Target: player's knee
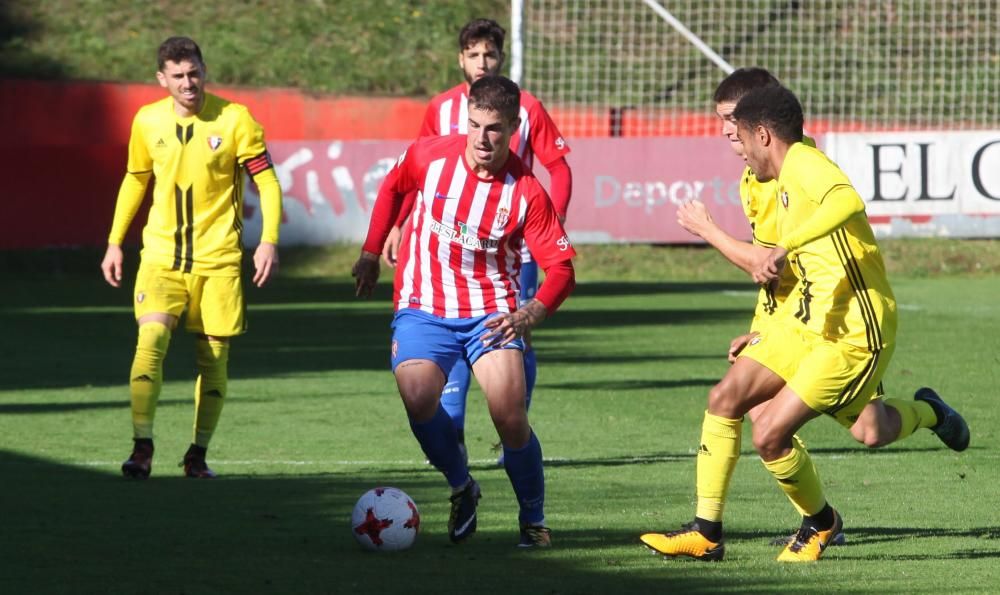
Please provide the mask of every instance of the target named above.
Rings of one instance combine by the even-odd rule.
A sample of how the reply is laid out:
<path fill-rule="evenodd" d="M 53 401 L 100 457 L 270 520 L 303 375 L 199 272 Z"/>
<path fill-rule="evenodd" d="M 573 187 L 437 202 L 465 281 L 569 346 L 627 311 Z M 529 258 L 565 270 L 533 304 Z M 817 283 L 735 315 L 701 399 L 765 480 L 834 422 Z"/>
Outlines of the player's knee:
<path fill-rule="evenodd" d="M 754 447 L 762 459 L 766 461 L 770 461 L 779 458 L 788 445 L 783 443 L 781 433 L 777 431 L 768 423 L 766 419 L 760 418 L 752 427 L 752 440 Z"/>
<path fill-rule="evenodd" d="M 851 433 L 855 440 L 869 448 L 879 448 L 892 442 L 893 437 L 889 435 L 888 429 L 877 424 L 856 423 L 850 428 Z"/>
<path fill-rule="evenodd" d="M 443 385 L 439 383 L 431 383 L 418 378 L 397 378 L 398 389 L 405 408 L 410 418 L 420 422 L 429 420 L 436 414 Z"/>
<path fill-rule="evenodd" d="M 741 410 L 741 406 L 739 394 L 733 384 L 724 379 L 709 390 L 707 410 L 712 414 L 723 417 L 734 419 L 742 416 L 745 412 Z"/>
<path fill-rule="evenodd" d="M 154 360 L 161 361 L 165 357 L 169 344 L 172 332 L 169 327 L 161 322 L 145 322 L 139 326 L 137 344 L 137 353 Z"/>
<path fill-rule="evenodd" d="M 530 438 L 531 431 L 526 416 L 522 415 L 511 415 L 500 419 L 494 418 L 494 424 L 503 445 L 509 448 L 518 449 L 524 446 Z"/>

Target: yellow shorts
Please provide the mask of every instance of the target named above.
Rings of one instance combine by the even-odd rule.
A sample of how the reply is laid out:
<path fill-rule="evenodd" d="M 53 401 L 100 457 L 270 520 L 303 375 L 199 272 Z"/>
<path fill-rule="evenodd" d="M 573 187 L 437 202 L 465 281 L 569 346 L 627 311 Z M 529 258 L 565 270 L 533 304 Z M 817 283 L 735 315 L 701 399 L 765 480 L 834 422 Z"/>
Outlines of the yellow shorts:
<path fill-rule="evenodd" d="M 201 276 L 141 263 L 137 275 L 134 294 L 134 306 L 136 319 L 151 313 L 166 313 L 179 318 L 187 307 L 185 327 L 189 332 L 221 337 L 236 336 L 246 331 L 245 310 L 241 278 L 234 277 Z"/>
<path fill-rule="evenodd" d="M 842 425 L 848 428 L 854 424 L 864 407 L 870 402 L 883 396 L 881 381 L 894 350 L 893 343 L 874 353 L 845 343 L 828 340 L 800 330 L 788 324 L 768 324 L 757 338 L 741 352 L 740 356 L 752 359 L 779 375 L 807 406 L 820 413 L 832 416 Z"/>

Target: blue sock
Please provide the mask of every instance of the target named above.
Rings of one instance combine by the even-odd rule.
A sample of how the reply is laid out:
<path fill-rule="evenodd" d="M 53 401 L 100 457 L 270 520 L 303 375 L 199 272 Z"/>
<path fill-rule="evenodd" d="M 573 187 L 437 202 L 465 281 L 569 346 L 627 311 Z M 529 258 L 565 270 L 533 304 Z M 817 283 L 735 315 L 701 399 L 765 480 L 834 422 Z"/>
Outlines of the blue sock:
<path fill-rule="evenodd" d="M 532 348 L 524 352 L 524 365 L 526 381 L 526 409 L 530 409 L 533 391 L 535 385 L 537 374 L 537 361 L 535 352 Z"/>
<path fill-rule="evenodd" d="M 410 426 L 413 433 L 430 463 L 445 475 L 450 486 L 454 488 L 460 487 L 465 484 L 469 477 L 469 472 L 459 450 L 456 429 L 451 419 L 440 405 L 433 418 L 426 422 L 416 424 L 411 418 Z"/>
<path fill-rule="evenodd" d="M 529 440 L 525 446 L 519 449 L 510 449 L 504 446 L 504 466 L 511 483 L 520 507 L 519 519 L 522 524 L 540 524 L 544 522 L 544 477 L 541 445 L 533 431 Z"/>
<path fill-rule="evenodd" d="M 449 373 L 440 401 L 441 405 L 453 422 L 456 429 L 460 431 L 464 431 L 467 395 L 470 384 L 470 369 L 468 363 L 462 359 L 458 359 Z"/>

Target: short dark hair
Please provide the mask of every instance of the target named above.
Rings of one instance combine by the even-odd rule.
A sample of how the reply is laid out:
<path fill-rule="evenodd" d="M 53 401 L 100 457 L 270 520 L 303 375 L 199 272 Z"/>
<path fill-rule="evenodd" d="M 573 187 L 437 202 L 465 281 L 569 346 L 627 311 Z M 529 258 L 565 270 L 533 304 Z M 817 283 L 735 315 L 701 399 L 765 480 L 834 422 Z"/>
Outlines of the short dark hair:
<path fill-rule="evenodd" d="M 462 51 L 475 44 L 482 41 L 489 41 L 496 47 L 498 51 L 503 52 L 506 32 L 496 21 L 488 19 L 474 19 L 465 25 L 460 32 L 458 40 L 459 42 L 459 50 Z"/>
<path fill-rule="evenodd" d="M 735 70 L 720 82 L 713 95 L 713 99 L 716 104 L 724 102 L 737 102 L 751 90 L 771 85 L 778 85 L 779 81 L 767 70 L 761 67 L 743 67 Z"/>
<path fill-rule="evenodd" d="M 474 82 L 470 88 L 468 98 L 469 107 L 498 113 L 506 120 L 513 120 L 519 116 L 520 108 L 520 89 L 516 83 L 506 77 L 495 75 L 481 78 Z"/>
<path fill-rule="evenodd" d="M 803 137 L 803 114 L 801 105 L 792 91 L 780 85 L 772 85 L 751 90 L 737 104 L 732 115 L 739 125 L 752 129 L 762 125 L 782 141 L 789 143 L 800 142 Z"/>
<path fill-rule="evenodd" d="M 167 39 L 160 46 L 158 50 L 158 69 L 162 71 L 167 61 L 178 63 L 185 60 L 202 65 L 204 64 L 199 46 L 191 39 L 187 37 L 175 36 Z"/>

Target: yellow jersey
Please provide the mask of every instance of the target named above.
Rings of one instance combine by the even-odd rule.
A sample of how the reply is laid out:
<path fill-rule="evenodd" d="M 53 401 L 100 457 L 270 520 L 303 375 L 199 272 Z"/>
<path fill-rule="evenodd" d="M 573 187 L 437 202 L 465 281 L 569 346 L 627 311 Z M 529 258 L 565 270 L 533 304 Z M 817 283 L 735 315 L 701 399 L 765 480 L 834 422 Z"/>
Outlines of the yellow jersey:
<path fill-rule="evenodd" d="M 765 182 L 758 181 L 751 168 L 747 166 L 744 170 L 739 189 L 742 207 L 751 227 L 753 244 L 767 248 L 774 248 L 779 240 L 777 217 L 777 190 L 778 184 L 776 180 Z M 750 331 L 759 332 L 762 328 L 780 308 L 798 281 L 791 269 L 787 267 L 781 271 L 777 284 L 761 286 Z M 815 147 L 813 139 L 805 137 L 803 142 L 810 146 Z"/>
<path fill-rule="evenodd" d="M 270 205 L 266 205 L 263 188 L 261 194 L 262 209 L 265 213 L 263 241 L 277 243 L 280 208 L 280 191 L 264 141 L 262 128 L 252 117 L 246 107 L 206 93 L 203 107 L 197 115 L 185 118 L 176 115 L 171 96 L 142 107 L 134 117 L 129 144 L 127 174 L 120 191 L 109 243 L 120 244 L 141 201 L 151 173 L 155 178 L 152 206 L 143 233 L 142 261 L 169 269 L 209 276 L 239 276 L 242 256 L 243 197 L 241 165 L 259 182 L 267 182 Z M 277 191 L 277 208 L 272 198 Z"/>
<path fill-rule="evenodd" d="M 777 227 L 776 207 L 777 201 L 777 182 L 773 180 L 768 182 L 759 182 L 750 167 L 746 167 L 740 182 L 740 196 L 744 212 L 751 226 L 753 244 L 768 248 L 775 247 L 779 239 Z M 760 289 L 750 330 L 759 333 L 786 299 L 797 281 L 794 275 L 786 268 L 781 273 L 777 284 L 764 285 Z"/>
<path fill-rule="evenodd" d="M 829 340 L 840 341 L 874 352 L 894 342 L 897 325 L 896 303 L 888 281 L 883 260 L 866 215 L 863 202 L 842 170 L 819 150 L 796 142 L 788 150 L 777 180 L 779 245 L 789 249 L 788 263 L 798 281 L 782 312 L 801 322 L 806 330 Z M 808 237 L 808 231 L 822 229 L 823 233 L 814 239 Z M 829 218 L 832 209 L 848 215 Z M 824 206 L 824 201 L 838 201 Z"/>

